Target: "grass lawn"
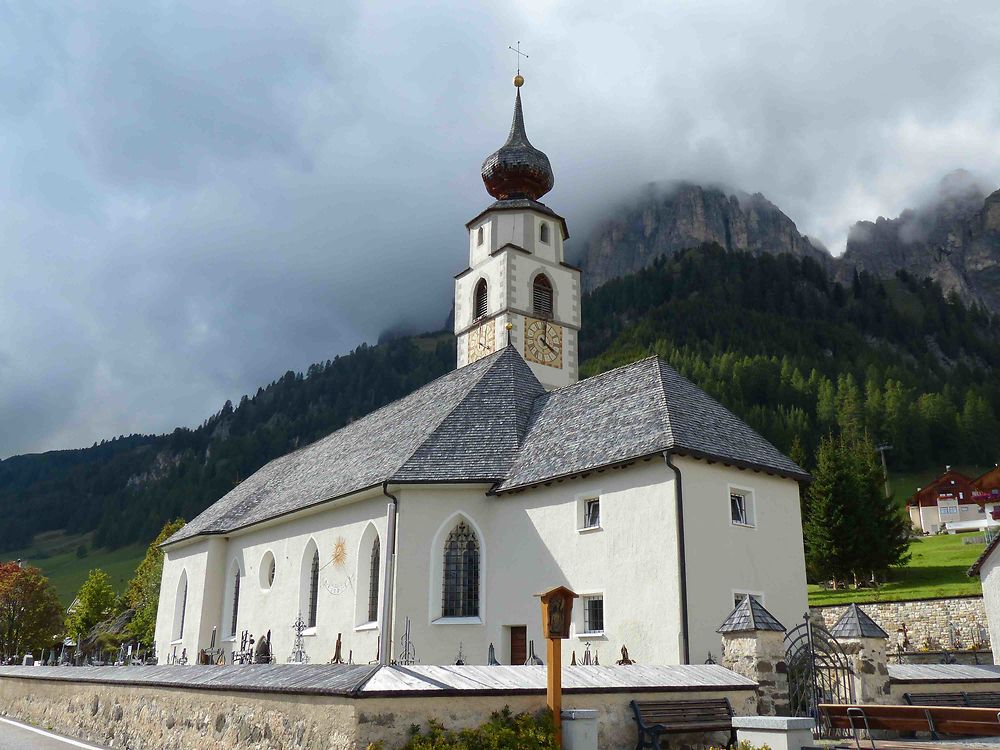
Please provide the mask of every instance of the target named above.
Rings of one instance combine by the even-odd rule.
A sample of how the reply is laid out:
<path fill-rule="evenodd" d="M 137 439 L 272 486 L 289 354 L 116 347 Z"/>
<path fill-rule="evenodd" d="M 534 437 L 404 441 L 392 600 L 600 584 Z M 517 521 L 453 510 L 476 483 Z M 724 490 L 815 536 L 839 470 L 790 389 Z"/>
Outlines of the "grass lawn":
<path fill-rule="evenodd" d="M 48 532 L 35 536 L 31 545 L 24 548 L 3 553 L 2 559 L 8 560 L 23 559 L 28 564 L 39 567 L 55 587 L 61 603 L 66 607 L 70 604 L 91 569 L 100 568 L 107 573 L 116 592 L 122 592 L 145 554 L 147 545 L 137 544 L 111 551 L 100 549 L 91 549 L 91 534 L 71 535 L 60 532 Z M 81 558 L 76 557 L 76 550 L 82 544 L 87 546 L 87 555 Z"/>
<path fill-rule="evenodd" d="M 888 582 L 877 590 L 868 589 L 856 590 L 851 589 L 832 591 L 813 585 L 809 586 L 809 605 L 823 605 L 856 602 L 871 602 L 981 594 L 981 585 L 979 579 L 966 577 L 966 570 L 983 550 L 984 544 L 964 544 L 963 540 L 980 535 L 974 532 L 965 534 L 931 536 L 912 540 L 910 545 L 911 559 L 906 567 L 890 571 Z"/>

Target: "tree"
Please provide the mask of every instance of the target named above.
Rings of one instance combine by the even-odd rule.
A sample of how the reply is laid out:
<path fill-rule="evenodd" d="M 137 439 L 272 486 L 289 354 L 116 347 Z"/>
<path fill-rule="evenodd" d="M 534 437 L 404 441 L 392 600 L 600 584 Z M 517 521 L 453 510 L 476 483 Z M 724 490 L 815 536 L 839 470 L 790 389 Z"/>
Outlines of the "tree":
<path fill-rule="evenodd" d="M 66 631 L 72 637 L 90 632 L 94 626 L 110 617 L 114 612 L 116 600 L 116 596 L 107 574 L 102 569 L 93 569 L 77 594 L 72 613 L 68 615 L 66 622 Z"/>
<path fill-rule="evenodd" d="M 7 658 L 28 652 L 35 653 L 54 644 L 61 633 L 63 612 L 54 589 L 38 568 L 29 566 L 22 567 L 14 562 L 0 563 L 0 653 Z"/>
<path fill-rule="evenodd" d="M 835 588 L 851 574 L 855 556 L 851 545 L 856 527 L 856 518 L 850 503 L 852 496 L 852 485 L 851 468 L 845 458 L 842 438 L 829 436 L 822 440 L 818 451 L 813 483 L 809 487 L 807 504 L 808 514 L 803 527 L 807 570 L 813 580 L 833 580 Z"/>
<path fill-rule="evenodd" d="M 154 640 L 157 610 L 159 598 L 164 555 L 160 545 L 185 525 L 185 520 L 178 518 L 165 524 L 156 538 L 149 546 L 145 556 L 138 566 L 134 575 L 127 587 L 124 598 L 128 606 L 135 610 L 135 615 L 129 626 L 129 634 L 141 643 L 152 644 Z"/>
<path fill-rule="evenodd" d="M 904 564 L 909 558 L 909 523 L 900 506 L 891 495 L 885 495 L 883 472 L 876 447 L 869 435 L 863 434 L 849 441 L 845 447 L 848 452 L 855 483 L 854 500 L 862 522 L 857 531 L 855 548 L 857 553 L 854 569 L 856 579 L 867 575 L 884 576 L 890 567 Z"/>

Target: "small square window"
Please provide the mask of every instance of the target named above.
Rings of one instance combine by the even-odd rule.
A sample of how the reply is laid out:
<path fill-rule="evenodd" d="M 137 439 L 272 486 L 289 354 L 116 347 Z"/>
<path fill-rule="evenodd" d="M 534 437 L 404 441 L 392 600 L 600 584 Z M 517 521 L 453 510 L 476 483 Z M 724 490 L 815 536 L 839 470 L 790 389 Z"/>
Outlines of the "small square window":
<path fill-rule="evenodd" d="M 731 520 L 734 525 L 754 526 L 754 518 L 752 497 L 748 493 L 744 492 L 730 491 L 730 498 Z"/>
<path fill-rule="evenodd" d="M 734 609 L 740 605 L 748 596 L 754 601 L 759 604 L 763 604 L 763 600 L 762 596 L 755 594 L 751 594 L 743 592 L 735 592 L 733 606 Z"/>
<path fill-rule="evenodd" d="M 600 498 L 595 499 L 589 499 L 585 501 L 585 506 L 584 521 L 583 528 L 595 528 L 601 526 L 600 511 Z"/>
<path fill-rule="evenodd" d="M 604 629 L 603 608 L 603 596 L 600 595 L 582 596 L 584 619 L 584 633 L 588 634 L 603 633 Z"/>

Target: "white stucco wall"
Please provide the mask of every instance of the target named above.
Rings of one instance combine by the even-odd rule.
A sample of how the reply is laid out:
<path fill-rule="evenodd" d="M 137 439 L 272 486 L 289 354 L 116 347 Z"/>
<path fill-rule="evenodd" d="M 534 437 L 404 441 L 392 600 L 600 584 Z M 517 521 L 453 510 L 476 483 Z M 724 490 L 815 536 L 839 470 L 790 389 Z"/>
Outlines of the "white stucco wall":
<path fill-rule="evenodd" d="M 983 598 L 990 637 L 990 642 L 994 644 L 1000 644 L 1000 555 L 995 549 L 982 565 L 980 571 L 983 594 Z M 994 663 L 1000 664 L 1000 648 L 993 647 Z"/>
<path fill-rule="evenodd" d="M 468 664 L 485 663 L 490 642 L 502 663 L 510 662 L 510 626 L 524 626 L 544 660 L 537 593 L 562 584 L 582 595 L 600 594 L 604 601 L 604 636 L 583 635 L 583 607 L 578 603 L 563 654 L 568 663 L 572 650 L 580 657 L 588 640 L 606 665 L 613 662 L 623 644 L 641 664 L 671 664 L 681 662 L 680 596 L 673 472 L 658 458 L 500 497 L 487 496 L 488 485 L 405 485 L 389 487 L 399 500 L 393 646 L 397 656 L 406 616 L 419 663 L 454 663 L 460 646 Z M 343 501 L 229 536 L 201 540 L 166 551 L 157 634 L 157 652 L 164 661 L 174 648 L 186 648 L 191 662 L 210 642 L 213 625 L 227 651 L 239 644 L 229 636 L 234 565 L 242 571 L 237 629 L 258 636 L 270 629 L 274 654 L 281 663 L 289 658 L 293 642 L 292 624 L 297 614 L 308 615 L 303 576 L 308 577 L 311 543 L 321 552 L 317 627 L 305 639 L 313 663 L 331 660 L 338 632 L 343 634 L 344 658 L 352 651 L 356 664 L 376 659 L 378 624 L 365 622 L 370 543 L 377 532 L 384 566 L 386 496 L 373 491 L 350 502 Z M 683 474 L 691 662 L 702 663 L 709 652 L 719 656 L 718 626 L 731 610 L 734 590 L 762 595 L 766 607 L 788 627 L 794 627 L 807 607 L 797 484 L 792 481 L 680 457 L 675 459 Z M 441 621 L 442 561 L 445 538 L 463 517 L 479 536 L 481 554 L 480 617 L 474 621 Z M 728 494 L 733 487 L 753 494 L 755 528 L 732 526 Z M 174 644 L 171 630 L 177 586 L 183 571 L 189 576 L 188 613 L 183 639 Z M 583 500 L 597 496 L 601 501 L 601 528 L 581 531 Z M 270 553 L 277 561 L 272 586 L 262 585 L 262 568 Z M 342 567 L 332 564 L 333 548 L 341 538 L 348 555 Z"/>
<path fill-rule="evenodd" d="M 166 551 L 157 626 L 157 652 L 162 663 L 172 649 L 170 630 L 174 615 L 174 592 L 182 570 L 187 570 L 190 582 L 187 620 L 182 647 L 187 647 L 189 660 L 194 663 L 198 649 L 210 646 L 212 625 L 217 628 L 217 643 L 230 652 L 241 644 L 239 634 L 248 629 L 255 638 L 271 629 L 273 653 L 279 662 L 287 661 L 295 641 L 292 626 L 300 611 L 304 620 L 308 614 L 307 583 L 311 565 L 311 542 L 320 553 L 320 571 L 317 604 L 317 626 L 305 635 L 306 650 L 312 662 L 327 662 L 333 657 L 338 633 L 342 634 L 344 660 L 352 649 L 355 662 L 367 662 L 377 657 L 378 624 L 364 622 L 368 598 L 367 584 L 362 591 L 360 583 L 367 581 L 371 546 L 361 549 L 362 538 L 370 524 L 380 537 L 382 561 L 385 554 L 385 515 L 388 499 L 378 491 L 348 504 L 334 505 L 275 524 L 265 525 L 226 538 L 218 537 Z M 230 637 L 233 586 L 230 576 L 234 563 L 239 563 L 242 573 L 236 637 Z M 270 587 L 262 583 L 261 567 L 269 551 L 275 558 L 275 579 Z M 343 565 L 333 564 L 334 545 L 342 538 L 347 555 Z M 380 573 L 380 589 L 385 585 Z"/>
<path fill-rule="evenodd" d="M 582 606 L 575 606 L 571 638 L 563 643 L 566 662 L 574 649 L 581 658 L 585 641 L 590 640 L 604 663 L 612 663 L 623 643 L 643 663 L 676 663 L 678 659 L 678 589 L 673 536 L 673 481 L 661 462 L 645 462 L 626 470 L 596 473 L 587 479 L 564 482 L 517 494 L 488 498 L 482 488 L 400 487 L 399 548 L 395 613 L 397 644 L 404 619 L 409 616 L 418 660 L 425 663 L 454 663 L 460 642 L 468 663 L 484 663 L 490 642 L 494 644 L 499 661 L 509 663 L 509 626 L 525 625 L 540 657 L 545 658 L 540 621 L 540 604 L 534 594 L 562 584 L 580 593 L 604 595 L 605 637 L 577 637 L 583 622 Z M 462 513 L 482 535 L 482 585 L 481 622 L 454 624 L 440 623 L 441 599 L 438 549 Z M 579 517 L 581 499 L 600 495 L 602 529 L 580 533 Z"/>
<path fill-rule="evenodd" d="M 675 462 L 682 472 L 683 482 L 690 634 L 690 659 L 692 663 L 702 663 L 710 650 L 718 659 L 720 639 L 715 631 L 732 610 L 734 591 L 762 595 L 764 605 L 788 630 L 797 626 L 807 610 L 807 593 L 798 483 L 766 474 L 677 456 Z M 752 492 L 756 524 L 751 528 L 732 524 L 729 498 L 731 488 Z"/>
<path fill-rule="evenodd" d="M 157 656 L 162 664 L 173 654 L 180 658 L 185 648 L 190 664 L 195 662 L 198 648 L 207 646 L 210 640 L 212 625 L 217 623 L 222 602 L 226 541 L 219 537 L 210 537 L 196 540 L 165 555 L 155 636 Z M 181 580 L 186 574 L 188 583 L 182 638 L 177 638 L 176 623 L 180 616 L 176 607 Z"/>

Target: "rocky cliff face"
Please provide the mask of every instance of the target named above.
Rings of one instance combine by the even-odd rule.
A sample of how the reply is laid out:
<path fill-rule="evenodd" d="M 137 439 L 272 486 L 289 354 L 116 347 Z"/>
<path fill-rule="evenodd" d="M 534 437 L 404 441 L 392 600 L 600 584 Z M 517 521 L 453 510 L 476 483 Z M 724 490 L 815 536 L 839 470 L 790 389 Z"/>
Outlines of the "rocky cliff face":
<path fill-rule="evenodd" d="M 784 253 L 813 257 L 827 267 L 832 267 L 832 259 L 827 251 L 799 233 L 794 222 L 761 194 L 750 195 L 684 183 L 667 188 L 650 189 L 637 201 L 596 227 L 585 243 L 582 260 L 584 289 L 591 290 L 613 278 L 630 274 L 648 266 L 657 258 L 708 242 L 715 242 L 727 250 L 755 253 Z"/>
<path fill-rule="evenodd" d="M 838 277 L 846 281 L 854 268 L 887 278 L 902 268 L 918 278 L 929 277 L 938 282 L 946 293 L 955 292 L 965 303 L 978 302 L 1000 314 L 1000 190 L 989 195 L 965 173 L 957 172 L 944 178 L 934 200 L 919 209 L 905 211 L 895 219 L 878 218 L 875 222 L 860 221 L 851 229 L 846 250 L 838 266 Z"/>

